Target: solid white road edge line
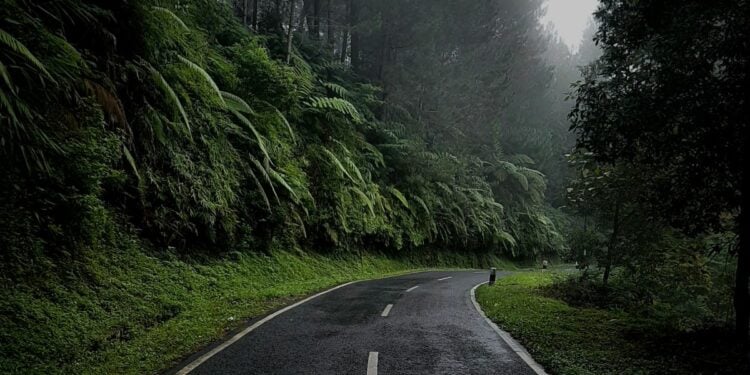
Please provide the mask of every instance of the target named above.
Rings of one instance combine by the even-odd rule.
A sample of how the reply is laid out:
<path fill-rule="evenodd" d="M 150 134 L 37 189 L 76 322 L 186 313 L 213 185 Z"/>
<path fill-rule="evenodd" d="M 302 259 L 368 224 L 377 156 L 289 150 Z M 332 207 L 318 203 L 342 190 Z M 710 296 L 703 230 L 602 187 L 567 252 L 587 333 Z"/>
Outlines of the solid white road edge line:
<path fill-rule="evenodd" d="M 450 277 L 446 277 L 438 279 L 437 281 L 442 281 L 447 280 L 453 278 L 449 276 Z"/>
<path fill-rule="evenodd" d="M 367 368 L 367 375 L 377 375 L 378 371 L 378 352 L 369 352 Z"/>
<path fill-rule="evenodd" d="M 386 317 L 388 316 L 390 312 L 393 307 L 393 304 L 388 304 L 385 308 L 381 314 L 382 317 Z"/>
<path fill-rule="evenodd" d="M 407 292 L 407 293 L 412 291 L 418 288 L 420 286 L 418 285 L 416 286 L 414 286 L 406 290 L 405 292 Z"/>
<path fill-rule="evenodd" d="M 477 288 L 482 285 L 488 282 L 483 282 L 473 287 L 470 292 L 471 300 L 475 308 L 492 328 L 525 363 L 538 375 L 548 375 L 540 364 L 536 362 L 526 350 L 508 333 L 498 327 L 495 323 L 490 320 L 481 308 L 476 299 L 475 293 Z"/>
<path fill-rule="evenodd" d="M 198 367 L 212 357 L 236 342 L 246 335 L 277 316 L 298 306 L 318 297 L 343 287 L 359 282 L 360 281 L 355 281 L 343 284 L 324 291 L 307 298 L 292 305 L 288 306 L 269 315 L 238 333 L 228 340 L 222 343 L 213 349 L 198 358 L 177 372 L 176 375 L 184 375 L 189 373 Z"/>

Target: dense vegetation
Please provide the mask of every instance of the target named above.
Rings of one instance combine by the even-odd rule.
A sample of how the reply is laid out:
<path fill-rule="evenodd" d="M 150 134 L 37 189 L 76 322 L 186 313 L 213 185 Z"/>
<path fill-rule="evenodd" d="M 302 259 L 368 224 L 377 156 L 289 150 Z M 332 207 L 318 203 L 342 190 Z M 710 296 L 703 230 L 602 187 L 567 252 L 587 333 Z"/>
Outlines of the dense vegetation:
<path fill-rule="evenodd" d="M 34 362 L 37 371 L 84 371 L 118 350 L 134 353 L 131 364 L 141 361 L 149 372 L 216 336 L 227 322 L 203 319 L 197 329 L 214 333 L 190 339 L 166 356 L 138 357 L 138 344 L 159 346 L 160 328 L 178 324 L 197 324 L 192 311 L 206 304 L 195 291 L 221 287 L 252 270 L 238 260 L 283 251 L 324 253 L 335 258 L 381 252 L 400 259 L 417 258 L 420 265 L 483 265 L 473 259 L 490 254 L 529 259 L 560 254 L 567 248 L 555 220 L 562 216 L 546 203 L 547 182 L 536 166 L 565 165 L 560 153 L 542 153 L 552 138 L 565 134 L 565 110 L 539 111 L 532 128 L 521 123 L 528 100 L 547 95 L 549 103 L 557 103 L 547 84 L 554 76 L 545 59 L 546 32 L 539 25 L 541 2 L 518 1 L 489 9 L 464 0 L 468 26 L 462 34 L 440 33 L 444 39 L 430 40 L 440 28 L 451 27 L 458 3 L 446 1 L 427 8 L 399 2 L 321 1 L 189 1 L 3 0 L 0 9 L 0 205 L 2 371 L 19 371 Z M 248 304 L 245 317 L 273 304 L 269 297 L 298 295 L 343 279 L 336 276 L 294 288 Z M 486 68 L 471 91 L 462 84 L 489 59 L 500 59 Z M 557 116 L 558 130 L 541 138 L 543 117 Z M 225 297 L 231 300 L 248 297 L 247 290 L 227 287 Z M 523 20 L 502 36 L 491 31 L 513 19 Z M 532 66 L 540 73 L 534 82 L 519 78 L 522 70 Z M 557 149 L 571 145 L 570 137 L 554 141 Z M 407 267 L 375 267 L 370 275 Z M 448 249 L 460 255 L 446 257 L 430 249 Z M 561 178 L 550 189 L 561 197 Z M 295 284 L 309 272 L 288 279 Z M 257 261 L 259 275 L 267 264 Z"/>
<path fill-rule="evenodd" d="M 356 250 L 365 247 L 398 250 L 428 245 L 490 250 L 529 257 L 563 249 L 561 237 L 544 211 L 545 180 L 541 173 L 528 167 L 534 162 L 523 154 L 504 154 L 498 146 L 482 152 L 465 152 L 448 141 L 455 136 L 420 135 L 419 129 L 445 129 L 459 117 L 478 116 L 481 109 L 516 108 L 500 99 L 471 107 L 457 103 L 438 108 L 464 108 L 464 114 L 431 114 L 443 123 L 436 125 L 400 98 L 399 86 L 385 90 L 367 81 L 389 85 L 390 80 L 372 77 L 374 70 L 383 74 L 400 61 L 395 55 L 385 61 L 380 43 L 363 41 L 386 32 L 352 33 L 350 65 L 336 61 L 336 49 L 323 42 L 315 21 L 276 6 L 281 2 L 260 2 L 256 34 L 240 24 L 224 2 L 207 1 L 111 4 L 77 1 L 6 1 L 3 7 L 3 168 L 4 260 L 16 276 L 46 267 L 44 259 L 74 261 L 87 251 L 106 246 L 110 230 L 128 230 L 160 247 L 203 248 L 216 253 L 240 245 L 259 250 L 309 244 L 319 248 Z M 512 37 L 526 55 L 493 69 L 512 75 L 513 64 L 526 64 L 543 50 L 523 51 L 523 37 L 539 27 L 533 16 Z M 282 13 L 306 25 L 291 45 L 295 33 L 283 33 Z M 487 114 L 463 121 L 482 129 L 494 129 Z M 451 86 L 445 81 L 439 89 L 423 89 L 431 95 L 447 96 Z M 497 38 L 487 34 L 487 50 L 496 51 Z M 384 4 L 361 10 L 375 13 L 390 8 Z M 464 61 L 455 61 L 451 69 L 463 72 Z M 475 100 L 456 92 L 454 100 Z M 449 51 L 458 45 L 435 42 Z M 401 88 L 420 86 L 403 80 Z M 445 16 L 453 10 L 434 8 Z M 488 139 L 484 134 L 465 140 Z M 421 50 L 403 56 L 422 56 Z M 370 62 L 380 56 L 383 64 Z M 498 91 L 509 85 L 496 84 Z"/>
<path fill-rule="evenodd" d="M 745 93 L 748 87 L 747 1 L 686 1 L 669 5 L 659 1 L 624 1 L 602 0 L 595 17 L 600 25 L 595 37 L 603 55 L 584 70 L 584 78 L 576 87 L 577 103 L 570 117 L 578 138 L 577 151 L 570 157 L 580 176 L 568 187 L 570 202 L 590 224 L 573 235 L 576 258 L 585 265 L 595 260 L 603 271 L 599 282 L 591 289 L 588 274 L 573 288 L 592 291 L 590 299 L 667 318 L 685 330 L 727 325 L 732 314 L 738 340 L 747 343 L 750 312 L 748 228 L 748 111 Z M 616 271 L 615 286 L 608 284 Z"/>
<path fill-rule="evenodd" d="M 582 47 L 574 54 L 539 22 L 545 10 L 543 0 L 480 1 L 468 0 L 0 0 L 0 249 L 0 372 L 17 371 L 34 362 L 38 371 L 91 371 L 99 360 L 120 350 L 151 372 L 215 337 L 228 325 L 221 317 L 194 330 L 212 333 L 188 339 L 162 358 L 135 356 L 139 343 L 156 347 L 169 324 L 196 324 L 191 313 L 211 304 L 225 308 L 241 298 L 249 299 L 243 318 L 275 305 L 272 299 L 297 296 L 348 278 L 344 272 L 316 278 L 334 267 L 374 275 L 424 266 L 480 266 L 500 256 L 528 261 L 558 257 L 577 262 L 583 271 L 554 285 L 549 292 L 573 305 L 626 311 L 639 319 L 653 319 L 670 332 L 722 332 L 734 327 L 741 341 L 746 341 L 750 311 L 747 194 L 747 87 L 747 1 L 685 1 L 671 5 L 655 0 L 602 0 Z M 314 270 L 283 279 L 290 287 L 278 293 L 231 287 L 241 278 L 258 276 L 258 289 L 301 262 L 315 264 Z M 227 287 L 221 301 L 199 299 L 199 291 Z M 16 345 L 21 336 L 28 336 L 28 347 Z M 573 101 L 564 101 L 574 83 Z"/>
<path fill-rule="evenodd" d="M 640 374 L 743 374 L 750 370 L 747 361 L 743 361 L 742 350 L 725 337 L 721 330 L 710 330 L 698 332 L 687 332 L 675 328 L 669 320 L 634 314 L 618 309 L 606 309 L 595 306 L 583 306 L 559 299 L 560 287 L 555 285 L 567 279 L 566 272 L 529 272 L 516 274 L 499 280 L 495 286 L 478 288 L 476 297 L 489 318 L 520 341 L 531 354 L 549 373 L 571 375 Z"/>

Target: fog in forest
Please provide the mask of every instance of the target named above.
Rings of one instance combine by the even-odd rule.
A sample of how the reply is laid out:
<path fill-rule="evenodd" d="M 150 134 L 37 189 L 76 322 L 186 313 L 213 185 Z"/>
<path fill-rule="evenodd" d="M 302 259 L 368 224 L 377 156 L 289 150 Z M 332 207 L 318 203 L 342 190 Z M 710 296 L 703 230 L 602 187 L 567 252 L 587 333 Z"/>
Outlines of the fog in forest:
<path fill-rule="evenodd" d="M 747 106 L 748 1 L 549 0 L 0 0 L 0 285 L 0 373 L 294 373 L 325 374 L 380 373 L 573 374 L 732 374 L 749 373 L 750 279 Z"/>

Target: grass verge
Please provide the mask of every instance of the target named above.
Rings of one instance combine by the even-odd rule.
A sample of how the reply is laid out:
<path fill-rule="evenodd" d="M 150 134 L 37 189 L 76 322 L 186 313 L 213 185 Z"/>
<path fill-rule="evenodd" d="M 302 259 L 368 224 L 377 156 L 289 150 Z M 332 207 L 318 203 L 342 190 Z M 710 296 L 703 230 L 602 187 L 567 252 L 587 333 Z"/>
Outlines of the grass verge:
<path fill-rule="evenodd" d="M 640 318 L 618 311 L 572 307 L 559 300 L 547 297 L 539 289 L 554 282 L 554 273 L 526 272 L 500 279 L 493 287 L 483 286 L 477 289 L 476 298 L 488 317 L 518 340 L 547 371 L 554 374 L 729 374 L 749 373 L 741 355 L 726 339 L 727 332 L 711 331 L 687 333 L 676 332 L 657 321 Z"/>
<path fill-rule="evenodd" d="M 374 255 L 336 257 L 310 254 L 278 252 L 271 256 L 235 253 L 227 260 L 190 261 L 171 256 L 155 257 L 136 249 L 88 256 L 77 265 L 78 273 L 50 273 L 32 282 L 17 283 L 0 287 L 0 374 L 30 373 L 139 374 L 158 373 L 185 356 L 218 339 L 250 318 L 263 315 L 296 299 L 347 281 L 380 277 L 431 267 L 475 267 L 484 262 L 501 263 L 499 259 L 486 259 L 448 254 L 433 254 L 428 258 L 395 259 Z"/>

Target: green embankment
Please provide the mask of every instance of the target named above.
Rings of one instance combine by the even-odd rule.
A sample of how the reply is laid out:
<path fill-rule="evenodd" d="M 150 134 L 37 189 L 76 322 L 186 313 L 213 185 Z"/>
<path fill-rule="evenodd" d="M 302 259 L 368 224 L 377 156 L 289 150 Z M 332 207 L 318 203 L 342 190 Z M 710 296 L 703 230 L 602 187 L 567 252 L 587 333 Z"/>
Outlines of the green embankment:
<path fill-rule="evenodd" d="M 194 262 L 167 256 L 157 258 L 146 255 L 141 251 L 133 250 L 84 259 L 82 275 L 49 276 L 36 287 L 19 285 L 14 289 L 0 290 L 0 354 L 0 373 L 85 373 L 96 374 L 129 373 L 136 374 L 155 373 L 166 368 L 179 359 L 220 338 L 228 331 L 241 325 L 246 319 L 264 314 L 303 296 L 351 280 L 373 278 L 432 267 L 477 267 L 487 263 L 504 264 L 500 259 L 482 258 L 445 253 L 421 259 L 396 259 L 375 255 L 365 255 L 361 258 L 351 255 L 341 257 L 277 252 L 270 256 L 233 253 L 230 259 Z"/>
<path fill-rule="evenodd" d="M 493 287 L 483 286 L 477 289 L 477 300 L 488 317 L 518 340 L 549 373 L 556 374 L 595 375 L 606 374 L 733 374 L 745 373 L 748 369 L 737 363 L 737 358 L 741 358 L 718 332 L 712 338 L 710 333 L 675 333 L 658 321 L 635 317 L 625 312 L 599 309 L 573 307 L 560 300 L 545 296 L 544 287 L 554 282 L 556 272 L 534 272 L 520 273 L 501 279 Z"/>

